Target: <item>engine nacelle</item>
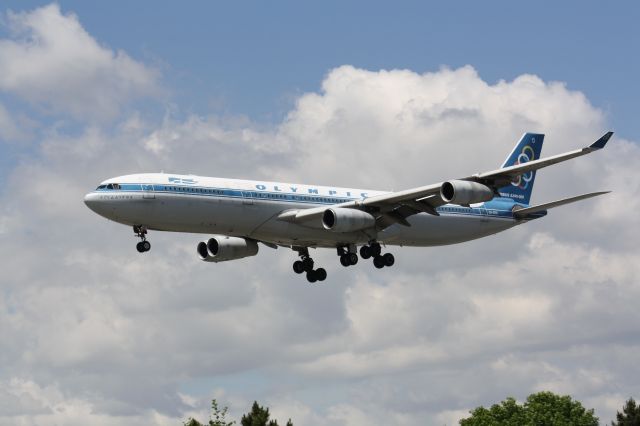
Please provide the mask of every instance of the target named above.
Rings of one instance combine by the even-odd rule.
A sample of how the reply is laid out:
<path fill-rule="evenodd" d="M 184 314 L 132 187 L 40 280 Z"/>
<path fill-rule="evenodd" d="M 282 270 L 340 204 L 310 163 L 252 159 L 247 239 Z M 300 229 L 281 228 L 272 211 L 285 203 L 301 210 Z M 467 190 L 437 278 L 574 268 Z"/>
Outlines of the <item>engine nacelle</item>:
<path fill-rule="evenodd" d="M 482 184 L 476 182 L 456 180 L 445 182 L 441 185 L 440 196 L 444 202 L 460 205 L 467 205 L 491 200 L 495 197 L 492 189 Z"/>
<path fill-rule="evenodd" d="M 360 210 L 348 208 L 329 208 L 323 212 L 322 223 L 324 228 L 334 232 L 351 232 L 373 227 L 375 224 L 375 217 L 368 213 Z"/>
<path fill-rule="evenodd" d="M 208 242 L 200 242 L 197 247 L 197 251 L 201 260 L 211 262 L 219 262 L 240 259 L 245 257 L 254 256 L 258 253 L 258 245 L 256 241 L 238 237 L 233 237 L 218 235 L 209 239 Z"/>

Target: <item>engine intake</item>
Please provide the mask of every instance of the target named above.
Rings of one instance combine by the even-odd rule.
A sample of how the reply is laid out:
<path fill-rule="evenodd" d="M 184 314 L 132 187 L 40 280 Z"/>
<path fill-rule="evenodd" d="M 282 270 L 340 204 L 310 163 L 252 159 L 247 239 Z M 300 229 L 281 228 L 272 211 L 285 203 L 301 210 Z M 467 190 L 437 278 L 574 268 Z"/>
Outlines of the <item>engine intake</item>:
<path fill-rule="evenodd" d="M 323 212 L 322 222 L 324 229 L 325 229 L 335 232 L 351 232 L 369 228 L 375 225 L 375 217 L 368 213 L 360 210 L 347 208 L 329 208 Z"/>
<path fill-rule="evenodd" d="M 217 235 L 212 237 L 206 242 L 200 242 L 197 247 L 198 254 L 201 260 L 211 262 L 219 262 L 240 259 L 245 257 L 254 256 L 258 253 L 258 245 L 256 241 L 247 239 L 246 238 Z"/>
<path fill-rule="evenodd" d="M 453 180 L 442 183 L 440 195 L 444 202 L 460 205 L 467 205 L 491 200 L 494 196 L 492 189 L 482 184 L 475 182 L 457 180 Z"/>

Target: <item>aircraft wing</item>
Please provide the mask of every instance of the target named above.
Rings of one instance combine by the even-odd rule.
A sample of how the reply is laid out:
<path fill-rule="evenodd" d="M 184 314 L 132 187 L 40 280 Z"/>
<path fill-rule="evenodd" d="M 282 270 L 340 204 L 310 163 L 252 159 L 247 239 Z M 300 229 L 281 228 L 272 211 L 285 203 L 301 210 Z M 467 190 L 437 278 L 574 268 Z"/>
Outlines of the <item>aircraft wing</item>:
<path fill-rule="evenodd" d="M 395 223 L 410 226 L 406 218 L 414 214 L 423 212 L 438 216 L 436 208 L 448 203 L 439 195 L 444 182 L 375 196 L 361 200 L 337 204 L 330 207 L 341 208 L 354 208 L 367 211 L 376 217 L 376 226 L 382 229 Z M 595 142 L 584 148 L 536 160 L 462 178 L 455 180 L 474 182 L 484 185 L 496 192 L 501 188 L 516 180 L 523 174 L 594 152 L 603 148 L 614 133 L 608 132 Z M 315 223 L 328 207 L 317 207 L 312 209 L 293 211 L 285 211 L 277 219 L 299 223 Z"/>
<path fill-rule="evenodd" d="M 585 155 L 604 148 L 604 147 L 613 134 L 613 132 L 608 132 L 590 146 L 576 150 L 557 155 L 536 160 L 525 163 L 504 168 L 476 175 L 463 180 L 472 180 L 492 186 L 496 181 L 500 187 L 514 180 L 519 176 L 525 173 L 536 170 L 574 158 Z"/>
<path fill-rule="evenodd" d="M 390 223 L 380 223 L 384 226 L 394 222 L 407 225 L 405 218 L 413 214 L 423 212 L 438 215 L 435 208 L 445 204 L 440 195 L 442 183 L 430 185 L 372 197 L 365 200 L 338 207 L 350 207 L 372 209 L 379 210 L 381 217 L 377 220 Z M 614 133 L 608 132 L 594 143 L 584 148 L 528 162 L 462 178 L 457 180 L 477 182 L 483 184 L 497 192 L 498 189 L 517 179 L 520 175 L 587 154 L 603 148 Z"/>

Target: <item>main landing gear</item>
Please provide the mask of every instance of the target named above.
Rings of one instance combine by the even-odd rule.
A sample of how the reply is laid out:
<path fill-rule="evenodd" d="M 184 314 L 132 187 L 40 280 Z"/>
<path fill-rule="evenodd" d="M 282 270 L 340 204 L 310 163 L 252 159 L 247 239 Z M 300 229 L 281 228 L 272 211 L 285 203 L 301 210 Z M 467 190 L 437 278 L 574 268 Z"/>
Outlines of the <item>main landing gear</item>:
<path fill-rule="evenodd" d="M 318 281 L 324 281 L 327 276 L 327 271 L 323 268 L 319 268 L 314 270 L 314 263 L 313 259 L 309 256 L 308 248 L 302 248 L 297 250 L 301 259 L 294 262 L 293 267 L 294 273 L 301 274 L 306 271 L 306 276 L 307 280 L 311 283 Z"/>
<path fill-rule="evenodd" d="M 297 251 L 301 259 L 293 262 L 293 269 L 296 274 L 306 273 L 307 280 L 311 283 L 318 281 L 324 281 L 327 276 L 327 271 L 323 268 L 314 269 L 314 262 L 309 253 L 308 248 L 304 247 L 295 247 L 294 250 Z M 374 266 L 379 269 L 386 267 L 394 266 L 395 260 L 394 256 L 390 253 L 383 254 L 380 244 L 374 241 L 360 248 L 360 256 L 364 259 L 373 258 Z M 344 246 L 337 247 L 337 252 L 340 258 L 340 263 L 346 267 L 357 264 L 359 260 L 356 246 L 352 244 Z"/>
<path fill-rule="evenodd" d="M 373 242 L 368 245 L 365 245 L 360 248 L 360 254 L 363 259 L 373 258 L 373 262 L 375 267 L 379 269 L 392 266 L 395 262 L 394 256 L 390 253 L 382 254 L 380 244 L 376 242 Z"/>
<path fill-rule="evenodd" d="M 134 225 L 133 230 L 137 237 L 141 239 L 141 241 L 137 243 L 136 248 L 139 253 L 143 253 L 149 251 L 151 247 L 150 242 L 146 240 L 147 229 L 143 226 L 138 225 Z"/>
<path fill-rule="evenodd" d="M 338 255 L 340 258 L 340 263 L 345 267 L 356 265 L 358 262 L 358 257 L 355 245 L 349 245 L 345 251 L 345 247 L 338 247 L 337 250 Z"/>

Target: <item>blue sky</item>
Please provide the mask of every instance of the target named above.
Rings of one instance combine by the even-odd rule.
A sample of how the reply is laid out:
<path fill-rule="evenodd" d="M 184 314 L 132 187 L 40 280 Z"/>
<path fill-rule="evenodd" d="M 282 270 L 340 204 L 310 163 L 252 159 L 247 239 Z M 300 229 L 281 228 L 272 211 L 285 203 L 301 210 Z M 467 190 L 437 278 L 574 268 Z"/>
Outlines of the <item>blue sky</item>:
<path fill-rule="evenodd" d="M 544 389 L 574 395 L 608 422 L 628 395 L 638 395 L 639 256 L 640 150 L 636 114 L 640 6 L 632 2 L 395 2 L 106 2 L 64 1 L 57 3 L 7 0 L 0 10 L 0 177 L 7 183 L 0 188 L 0 257 L 8 263 L 0 279 L 0 424 L 130 425 L 137 424 L 176 425 L 189 414 L 205 418 L 211 397 L 218 398 L 237 417 L 256 399 L 269 405 L 279 421 L 291 416 L 297 425 L 363 426 L 385 417 L 391 425 L 454 424 L 472 408 Z M 605 151 L 539 173 L 533 200 L 542 202 L 596 190 L 614 190 L 611 195 L 554 211 L 545 218 L 485 240 L 447 247 L 396 250 L 396 267 L 380 273 L 362 262 L 354 268 L 340 268 L 333 251 L 317 250 L 316 260 L 326 266 L 332 281 L 320 287 L 304 284 L 290 271 L 295 256 L 289 249 L 263 250 L 254 258 L 213 265 L 198 261 L 194 247 L 205 236 L 152 233 L 153 251 L 143 258 L 136 255 L 130 230 L 97 217 L 82 204 L 82 196 L 105 178 L 140 171 L 164 171 L 384 189 L 402 189 L 497 167 L 523 131 L 545 132 L 545 155 L 579 148 L 609 130 L 617 132 Z"/>
<path fill-rule="evenodd" d="M 533 73 L 548 81 L 563 81 L 570 89 L 584 92 L 595 105 L 606 110 L 616 131 L 636 135 L 640 129 L 634 107 L 640 95 L 640 84 L 631 84 L 640 74 L 640 61 L 634 53 L 640 40 L 637 24 L 640 8 L 635 2 L 538 2 L 525 5 L 508 1 L 484 2 L 352 2 L 332 1 L 315 3 L 290 1 L 268 2 L 209 2 L 169 3 L 117 1 L 99 4 L 80 1 L 60 2 L 63 11 L 78 13 L 85 28 L 101 42 L 115 49 L 123 49 L 133 56 L 159 63 L 173 95 L 172 100 L 201 113 L 209 112 L 212 105 L 235 114 L 245 114 L 258 121 L 274 122 L 279 120 L 297 93 L 317 89 L 327 70 L 345 63 L 371 70 L 405 68 L 418 72 L 435 70 L 442 66 L 455 68 L 471 63 L 485 81 L 509 80 L 522 73 Z M 7 9 L 22 10 L 47 3 L 9 0 L 3 3 Z"/>

